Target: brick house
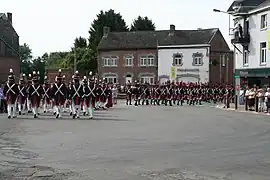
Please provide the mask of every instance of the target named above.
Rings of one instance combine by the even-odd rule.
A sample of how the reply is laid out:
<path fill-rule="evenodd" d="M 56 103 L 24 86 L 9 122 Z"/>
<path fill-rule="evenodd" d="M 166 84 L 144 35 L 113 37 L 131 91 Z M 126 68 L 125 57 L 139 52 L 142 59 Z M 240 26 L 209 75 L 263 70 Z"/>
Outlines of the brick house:
<path fill-rule="evenodd" d="M 18 54 L 19 50 L 19 37 L 12 24 L 12 13 L 0 13 L 0 81 L 3 82 L 7 80 L 7 76 L 10 68 L 13 68 L 14 73 L 18 79 L 20 73 L 20 59 Z"/>
<path fill-rule="evenodd" d="M 232 83 L 233 65 L 233 61 L 230 50 L 220 31 L 204 30 L 198 29 L 191 32 L 187 30 L 175 30 L 175 26 L 171 25 L 170 30 L 152 31 L 121 32 L 110 32 L 110 28 L 104 27 L 102 39 L 98 47 L 98 74 L 99 78 L 104 78 L 108 81 L 116 83 L 124 84 L 128 81 L 132 81 L 137 80 L 141 82 L 147 82 L 152 84 L 161 79 L 160 78 L 159 69 L 161 68 L 158 63 L 159 63 L 158 53 L 161 46 L 184 45 L 191 45 L 206 44 L 205 42 L 209 43 L 210 58 L 208 63 L 209 69 L 209 82 L 215 83 L 216 82 L 225 82 Z M 225 55 L 229 58 L 228 62 L 228 66 L 225 67 L 222 65 Z M 172 64 L 171 57 L 168 59 L 163 60 L 168 64 Z"/>

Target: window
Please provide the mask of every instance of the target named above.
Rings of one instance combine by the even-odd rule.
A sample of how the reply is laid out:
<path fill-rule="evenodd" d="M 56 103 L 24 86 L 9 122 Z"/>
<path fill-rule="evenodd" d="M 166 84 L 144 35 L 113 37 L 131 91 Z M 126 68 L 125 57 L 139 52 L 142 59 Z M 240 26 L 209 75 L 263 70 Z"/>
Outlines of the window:
<path fill-rule="evenodd" d="M 243 64 L 244 66 L 248 66 L 248 52 L 249 51 L 245 50 L 243 56 Z"/>
<path fill-rule="evenodd" d="M 117 66 L 117 59 L 119 58 L 115 57 L 103 57 L 104 65 L 105 66 L 109 66 L 107 67 L 113 66 Z"/>
<path fill-rule="evenodd" d="M 140 65 L 143 66 L 147 66 L 147 56 L 141 56 L 140 59 Z"/>
<path fill-rule="evenodd" d="M 261 29 L 266 29 L 267 27 L 267 15 L 265 14 L 266 15 L 262 15 L 261 18 Z"/>
<path fill-rule="evenodd" d="M 141 56 L 140 59 L 140 66 L 154 66 L 155 64 L 155 57 L 153 55 L 150 55 L 146 56 Z"/>
<path fill-rule="evenodd" d="M 266 42 L 262 42 L 264 43 L 260 43 L 260 64 L 264 65 L 265 63 L 266 65 L 266 52 L 267 54 Z"/>
<path fill-rule="evenodd" d="M 183 61 L 182 63 L 182 61 L 183 55 L 179 53 L 177 53 L 173 55 L 173 66 L 182 66 Z"/>
<path fill-rule="evenodd" d="M 125 56 L 125 65 L 128 66 L 133 66 L 133 57 L 129 55 L 127 56 Z"/>
<path fill-rule="evenodd" d="M 193 61 L 192 65 L 195 66 L 202 66 L 203 64 L 203 53 L 196 52 L 198 53 L 193 53 L 192 58 L 193 56 Z"/>
<path fill-rule="evenodd" d="M 148 66 L 154 66 L 154 59 L 155 59 L 153 55 L 149 55 L 148 58 Z"/>
<path fill-rule="evenodd" d="M 111 57 L 111 66 L 117 66 L 117 57 Z"/>
<path fill-rule="evenodd" d="M 194 65 L 202 65 L 202 57 L 195 57 L 194 60 Z"/>
<path fill-rule="evenodd" d="M 146 77 L 141 77 L 141 83 L 148 83 L 152 85 L 154 84 L 154 77 L 150 76 L 144 76 Z"/>
<path fill-rule="evenodd" d="M 105 78 L 105 82 L 108 83 L 115 83 L 113 84 L 117 83 L 117 79 L 116 76 L 108 76 L 106 77 Z"/>

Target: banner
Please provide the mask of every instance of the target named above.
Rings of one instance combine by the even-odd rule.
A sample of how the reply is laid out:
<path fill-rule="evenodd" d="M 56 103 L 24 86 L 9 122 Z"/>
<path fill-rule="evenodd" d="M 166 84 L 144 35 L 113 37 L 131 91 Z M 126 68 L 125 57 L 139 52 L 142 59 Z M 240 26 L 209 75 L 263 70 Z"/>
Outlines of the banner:
<path fill-rule="evenodd" d="M 175 78 L 176 74 L 176 69 L 173 65 L 171 68 L 171 80 L 175 80 L 176 76 Z"/>

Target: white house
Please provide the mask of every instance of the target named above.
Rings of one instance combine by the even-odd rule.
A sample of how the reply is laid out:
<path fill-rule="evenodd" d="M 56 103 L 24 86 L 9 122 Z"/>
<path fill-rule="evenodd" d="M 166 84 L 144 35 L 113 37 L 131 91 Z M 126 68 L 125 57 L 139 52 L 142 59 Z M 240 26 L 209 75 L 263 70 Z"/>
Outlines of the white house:
<path fill-rule="evenodd" d="M 270 0 L 255 0 L 248 2 L 244 0 L 241 2 L 234 2 L 231 6 L 228 11 L 234 18 L 235 27 L 232 38 L 232 43 L 235 48 L 234 52 L 235 62 L 235 75 L 241 78 L 242 84 L 247 82 L 250 86 L 254 84 L 259 85 L 269 84 L 270 70 L 270 30 L 268 27 L 270 24 Z"/>
<path fill-rule="evenodd" d="M 168 80 L 178 82 L 178 81 L 189 82 L 209 82 L 209 54 L 210 44 L 202 44 L 200 45 L 188 45 L 162 46 L 158 46 L 158 71 L 159 79 L 160 83 L 164 83 Z"/>

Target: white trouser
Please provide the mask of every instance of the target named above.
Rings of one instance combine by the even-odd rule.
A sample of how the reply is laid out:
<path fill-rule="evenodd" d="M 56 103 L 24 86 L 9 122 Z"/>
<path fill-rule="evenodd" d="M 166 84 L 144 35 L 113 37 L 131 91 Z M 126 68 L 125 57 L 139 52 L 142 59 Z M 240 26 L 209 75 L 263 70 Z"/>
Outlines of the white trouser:
<path fill-rule="evenodd" d="M 44 102 L 43 106 L 44 112 L 47 112 L 48 110 L 48 105 L 46 100 L 44 100 Z"/>
<path fill-rule="evenodd" d="M 8 116 L 16 117 L 15 116 L 15 104 L 8 104 L 7 106 Z"/>
<path fill-rule="evenodd" d="M 72 101 L 72 112 L 74 116 L 76 114 L 77 117 L 81 116 L 80 115 L 81 106 L 79 105 L 75 105 L 74 101 Z"/>
<path fill-rule="evenodd" d="M 21 112 L 25 111 L 26 107 L 25 108 L 26 104 L 24 103 L 22 104 L 18 103 L 18 108 L 19 112 Z"/>
<path fill-rule="evenodd" d="M 37 115 L 39 112 L 39 108 L 34 106 L 32 106 L 32 111 L 34 115 Z"/>
<path fill-rule="evenodd" d="M 97 108 L 101 107 L 101 103 L 102 102 L 98 101 L 96 103 L 96 108 Z"/>
<path fill-rule="evenodd" d="M 90 106 L 87 108 L 87 112 L 90 118 L 93 118 L 93 111 L 94 111 L 92 106 L 90 102 Z"/>
<path fill-rule="evenodd" d="M 85 103 L 83 103 L 83 108 L 82 106 L 83 110 L 83 112 L 84 114 L 87 110 L 87 105 L 86 107 Z"/>
<path fill-rule="evenodd" d="M 70 104 L 69 107 L 70 114 L 71 113 L 73 112 L 72 104 Z"/>
<path fill-rule="evenodd" d="M 31 100 L 30 102 L 29 98 L 27 98 L 27 110 L 30 111 L 31 111 Z"/>
<path fill-rule="evenodd" d="M 61 104 L 60 106 L 55 106 L 56 108 L 56 116 L 57 114 L 60 118 L 61 116 L 62 108 Z"/>

